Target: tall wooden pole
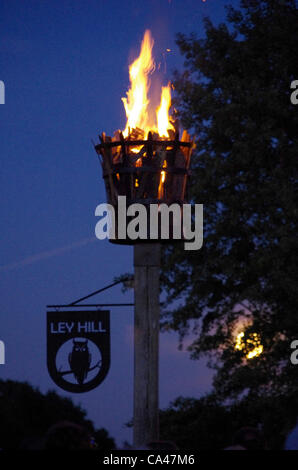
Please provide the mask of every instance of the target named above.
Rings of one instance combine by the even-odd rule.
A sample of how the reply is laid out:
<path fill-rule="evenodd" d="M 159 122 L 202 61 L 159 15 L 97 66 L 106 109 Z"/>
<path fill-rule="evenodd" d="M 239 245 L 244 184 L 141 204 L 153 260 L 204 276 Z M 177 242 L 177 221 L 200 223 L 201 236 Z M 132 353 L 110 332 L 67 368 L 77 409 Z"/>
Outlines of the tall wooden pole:
<path fill-rule="evenodd" d="M 158 378 L 159 370 L 158 363 L 159 341 L 159 318 L 160 314 L 159 293 L 160 263 L 160 244 L 136 244 L 134 247 L 134 282 L 135 304 L 134 331 L 134 406 L 133 429 L 133 441 L 135 447 L 142 447 L 151 441 L 155 441 L 159 439 L 159 417 Z"/>

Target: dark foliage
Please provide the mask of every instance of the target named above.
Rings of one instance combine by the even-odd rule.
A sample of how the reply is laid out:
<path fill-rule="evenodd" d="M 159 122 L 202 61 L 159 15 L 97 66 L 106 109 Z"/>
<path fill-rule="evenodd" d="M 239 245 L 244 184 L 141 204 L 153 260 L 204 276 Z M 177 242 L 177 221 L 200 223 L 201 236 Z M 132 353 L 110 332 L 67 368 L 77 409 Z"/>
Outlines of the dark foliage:
<path fill-rule="evenodd" d="M 297 389 L 297 368 L 290 363 L 291 341 L 298 338 L 297 314 L 298 310 L 298 237 L 298 107 L 291 103 L 291 82 L 298 79 L 297 45 L 298 41 L 298 9 L 295 0 L 241 0 L 241 10 L 228 9 L 227 22 L 216 27 L 206 18 L 205 23 L 205 38 L 179 36 L 177 42 L 186 60 L 184 73 L 176 73 L 175 86 L 177 97 L 176 103 L 183 125 L 194 132 L 199 140 L 192 161 L 193 174 L 190 191 L 193 202 L 204 204 L 204 244 L 200 251 L 185 251 L 177 246 L 164 248 L 162 284 L 168 295 L 168 311 L 163 313 L 162 328 L 179 331 L 182 338 L 193 326 L 197 336 L 190 349 L 193 357 L 197 358 L 202 354 L 209 354 L 212 365 L 216 368 L 215 389 L 222 399 L 242 396 L 257 391 L 261 395 L 293 394 Z M 235 351 L 235 331 L 240 327 L 247 328 L 247 335 L 256 332 L 259 336 L 264 349 L 260 356 L 247 360 L 241 351 Z M 178 307 L 171 307 L 171 302 L 179 302 Z"/>
<path fill-rule="evenodd" d="M 224 406 L 213 394 L 199 399 L 178 398 L 165 410 L 161 411 L 160 417 L 161 431 L 161 437 L 175 442 L 179 449 L 190 450 L 220 450 L 234 444 L 237 432 L 244 427 L 250 426 L 259 429 L 261 437 L 260 442 L 261 450 L 283 450 L 286 436 L 295 424 L 295 417 L 298 413 L 298 399 L 294 395 L 290 398 L 271 398 L 265 397 L 261 399 L 257 396 L 252 396 L 229 406 Z"/>
<path fill-rule="evenodd" d="M 116 447 L 114 442 L 105 429 L 95 430 L 91 421 L 86 418 L 86 413 L 80 406 L 74 405 L 71 399 L 59 396 L 56 392 L 52 391 L 43 394 L 37 389 L 32 387 L 30 384 L 8 380 L 4 381 L 0 379 L 0 448 L 7 450 L 26 448 L 39 448 L 43 446 L 43 439 L 49 428 L 57 423 L 64 421 L 75 423 L 84 427 L 95 438 L 100 449 L 109 450 Z"/>

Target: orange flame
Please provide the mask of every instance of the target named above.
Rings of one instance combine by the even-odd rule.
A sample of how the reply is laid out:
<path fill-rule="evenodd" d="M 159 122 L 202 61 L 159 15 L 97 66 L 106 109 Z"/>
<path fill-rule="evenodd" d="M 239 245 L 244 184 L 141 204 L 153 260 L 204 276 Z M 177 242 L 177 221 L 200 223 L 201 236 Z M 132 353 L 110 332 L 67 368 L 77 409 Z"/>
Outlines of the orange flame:
<path fill-rule="evenodd" d="M 148 119 L 147 107 L 149 102 L 147 96 L 149 88 L 149 83 L 148 76 L 154 69 L 155 65 L 152 56 L 152 50 L 154 42 L 152 38 L 149 30 L 146 30 L 144 36 L 141 47 L 141 51 L 139 57 L 129 66 L 129 75 L 131 84 L 131 88 L 127 93 L 127 98 L 122 98 L 124 105 L 127 118 L 127 122 L 126 127 L 123 133 L 126 138 L 129 133 L 129 128 L 133 129 L 138 127 L 142 129 L 146 128 Z"/>
<path fill-rule="evenodd" d="M 161 100 L 160 105 L 157 109 L 156 113 L 157 117 L 157 123 L 158 133 L 160 136 L 169 137 L 168 130 L 169 128 L 174 129 L 172 125 L 169 121 L 169 117 L 168 113 L 171 105 L 171 86 L 170 81 L 167 86 L 162 88 Z"/>
<path fill-rule="evenodd" d="M 138 128 L 143 130 L 145 135 L 150 131 L 158 132 L 161 137 L 169 137 L 168 133 L 168 129 L 175 129 L 170 122 L 168 113 L 171 105 L 171 84 L 169 83 L 166 87 L 162 87 L 160 104 L 156 110 L 156 117 L 157 123 L 150 122 L 148 108 L 149 102 L 148 95 L 150 84 L 149 75 L 153 73 L 155 69 L 155 65 L 152 53 L 154 42 L 150 30 L 146 30 L 143 39 L 139 56 L 129 67 L 130 88 L 127 93 L 127 97 L 122 98 L 126 114 L 127 120 L 126 126 L 123 132 L 124 137 L 128 137 L 131 130 Z"/>

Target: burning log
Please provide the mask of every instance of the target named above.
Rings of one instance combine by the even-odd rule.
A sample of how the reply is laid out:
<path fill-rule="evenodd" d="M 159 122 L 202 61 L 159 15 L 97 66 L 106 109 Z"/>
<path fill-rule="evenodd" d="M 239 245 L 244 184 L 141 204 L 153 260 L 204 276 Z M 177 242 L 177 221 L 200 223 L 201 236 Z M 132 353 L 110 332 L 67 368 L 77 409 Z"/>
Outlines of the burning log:
<path fill-rule="evenodd" d="M 189 168 L 190 156 L 194 143 L 185 130 L 180 142 L 177 132 L 174 139 L 161 138 L 149 132 L 147 140 L 139 138 L 141 134 L 138 128 L 132 131 L 125 139 L 120 131 L 116 131 L 113 138 L 107 136 L 103 133 L 100 139 L 101 143 L 95 146 L 95 150 L 102 158 L 102 169 L 109 203 L 116 205 L 118 196 L 126 195 L 128 205 L 137 202 L 147 205 L 151 203 L 165 203 L 169 205 L 174 202 L 181 204 L 185 203 L 185 190 Z M 138 137 L 132 140 L 132 136 Z"/>

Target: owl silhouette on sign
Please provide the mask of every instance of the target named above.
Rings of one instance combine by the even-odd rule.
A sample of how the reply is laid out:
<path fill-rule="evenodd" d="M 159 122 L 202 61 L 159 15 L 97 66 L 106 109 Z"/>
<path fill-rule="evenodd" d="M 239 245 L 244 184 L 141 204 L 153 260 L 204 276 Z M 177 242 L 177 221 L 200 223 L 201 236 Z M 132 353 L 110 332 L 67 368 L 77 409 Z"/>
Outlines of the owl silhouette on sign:
<path fill-rule="evenodd" d="M 78 384 L 82 385 L 84 382 L 90 369 L 91 359 L 91 355 L 89 351 L 88 344 L 88 340 L 80 341 L 73 339 L 73 346 L 72 350 L 69 354 L 68 359 L 70 367 Z"/>

